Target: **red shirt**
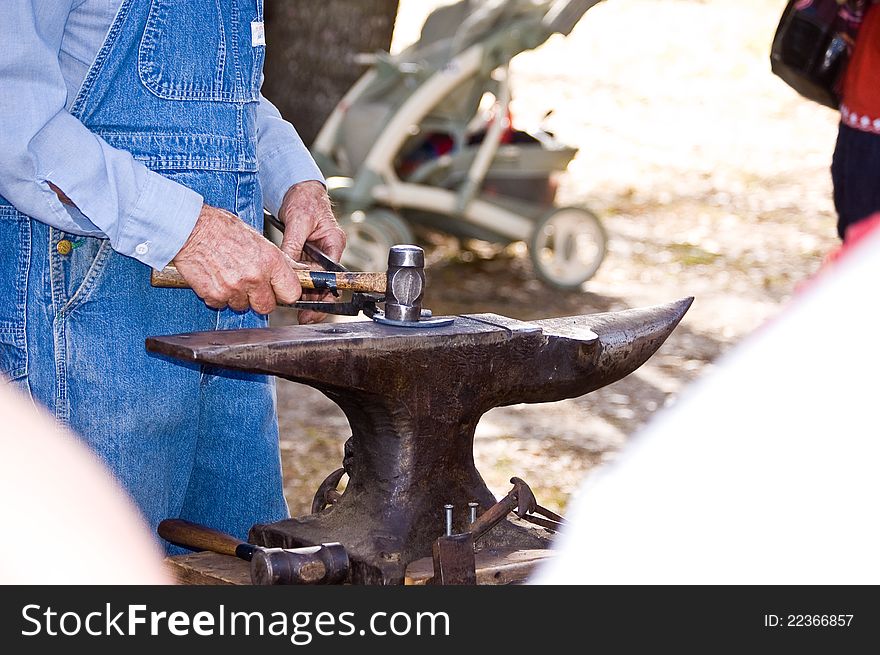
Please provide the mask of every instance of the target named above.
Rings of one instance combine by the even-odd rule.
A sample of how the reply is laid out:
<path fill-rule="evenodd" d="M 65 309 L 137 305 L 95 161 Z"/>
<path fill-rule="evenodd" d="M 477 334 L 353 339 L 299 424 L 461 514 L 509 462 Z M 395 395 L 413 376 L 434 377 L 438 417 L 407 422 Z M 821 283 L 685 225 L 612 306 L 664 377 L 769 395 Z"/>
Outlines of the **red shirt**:
<path fill-rule="evenodd" d="M 849 63 L 844 82 L 841 110 L 842 120 L 852 127 L 865 131 L 880 133 L 880 5 L 871 5 L 868 9 L 857 36 L 852 56 Z"/>

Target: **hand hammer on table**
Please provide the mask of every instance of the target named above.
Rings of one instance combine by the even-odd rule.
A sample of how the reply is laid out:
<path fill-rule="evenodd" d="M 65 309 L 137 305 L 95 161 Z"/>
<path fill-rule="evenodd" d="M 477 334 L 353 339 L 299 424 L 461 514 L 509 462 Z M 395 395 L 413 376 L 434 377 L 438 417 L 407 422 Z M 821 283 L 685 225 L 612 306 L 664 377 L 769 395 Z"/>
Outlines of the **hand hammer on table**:
<path fill-rule="evenodd" d="M 298 585 L 341 584 L 347 579 L 349 568 L 349 560 L 345 548 L 337 542 L 292 549 L 263 547 L 243 542 L 228 534 L 181 519 L 165 519 L 159 525 L 157 531 L 162 538 L 171 543 L 192 550 L 207 551 L 234 556 L 250 562 L 251 582 L 256 585 Z"/>

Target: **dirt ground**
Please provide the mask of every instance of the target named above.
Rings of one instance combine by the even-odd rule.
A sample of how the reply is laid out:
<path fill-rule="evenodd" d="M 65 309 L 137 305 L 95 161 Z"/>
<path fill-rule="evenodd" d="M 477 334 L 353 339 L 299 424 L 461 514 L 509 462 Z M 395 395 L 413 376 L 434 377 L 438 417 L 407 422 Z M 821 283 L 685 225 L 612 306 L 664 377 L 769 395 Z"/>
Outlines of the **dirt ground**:
<path fill-rule="evenodd" d="M 657 304 L 692 295 L 697 301 L 660 352 L 629 378 L 584 397 L 551 404 L 516 406 L 489 411 L 478 426 L 475 449 L 478 468 L 495 494 L 506 493 L 512 474 L 531 483 L 540 503 L 563 512 L 570 496 L 593 467 L 609 458 L 657 411 L 671 403 L 686 386 L 709 371 L 719 356 L 779 311 L 837 243 L 828 169 L 836 133 L 837 113 L 802 100 L 769 72 L 768 47 L 785 0 L 610 0 L 590 11 L 568 38 L 554 37 L 538 50 L 520 55 L 513 63 L 514 118 L 522 130 L 543 126 L 580 151 L 561 180 L 560 203 L 586 205 L 599 214 L 609 234 L 609 252 L 598 274 L 578 292 L 554 292 L 535 279 L 524 247 L 463 249 L 443 235 L 423 235 L 431 263 L 425 304 L 437 314 L 493 312 L 521 319 L 581 314 Z M 329 400 L 309 388 L 279 380 L 278 397 L 287 495 L 293 515 L 306 513 L 319 481 L 341 463 L 342 445 L 351 432 L 343 415 Z M 422 19 L 437 2 L 402 0 L 393 50 L 416 38 Z M 292 314 L 281 314 L 275 322 L 293 322 Z"/>

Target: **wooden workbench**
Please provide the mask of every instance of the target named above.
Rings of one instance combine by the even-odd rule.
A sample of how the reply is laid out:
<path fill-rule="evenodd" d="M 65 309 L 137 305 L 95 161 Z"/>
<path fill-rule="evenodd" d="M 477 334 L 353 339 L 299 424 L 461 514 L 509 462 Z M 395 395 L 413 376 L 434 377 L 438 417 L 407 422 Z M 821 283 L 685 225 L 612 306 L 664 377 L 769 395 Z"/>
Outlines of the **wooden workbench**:
<path fill-rule="evenodd" d="M 251 585 L 249 563 L 234 557 L 207 552 L 167 557 L 165 563 L 178 583 L 189 585 Z M 538 564 L 552 555 L 551 550 L 521 550 L 513 551 L 481 550 L 476 553 L 477 585 L 497 585 L 522 583 L 530 576 Z M 426 585 L 433 574 L 433 563 L 431 558 L 422 558 L 411 563 L 406 570 L 405 585 Z"/>

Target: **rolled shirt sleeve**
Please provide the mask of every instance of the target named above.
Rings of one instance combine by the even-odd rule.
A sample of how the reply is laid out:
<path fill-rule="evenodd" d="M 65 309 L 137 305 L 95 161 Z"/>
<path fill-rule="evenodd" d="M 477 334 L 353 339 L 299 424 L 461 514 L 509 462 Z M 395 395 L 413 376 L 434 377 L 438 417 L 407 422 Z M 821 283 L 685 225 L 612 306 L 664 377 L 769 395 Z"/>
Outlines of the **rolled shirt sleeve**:
<path fill-rule="evenodd" d="M 323 175 L 300 137 L 293 126 L 282 118 L 276 107 L 261 94 L 257 110 L 257 153 L 259 164 L 259 178 L 266 209 L 277 216 L 285 194 L 291 186 L 303 181 L 314 180 L 325 183 Z"/>
<path fill-rule="evenodd" d="M 114 250 L 159 269 L 173 258 L 188 238 L 200 213 L 203 200 L 201 195 L 146 168 L 127 152 L 113 148 L 67 111 L 67 88 L 57 59 L 68 14 L 75 0 L 5 0 L 0 7 L 0 139 L 0 194 L 21 212 L 70 234 L 108 238 Z M 63 204 L 48 183 L 60 189 L 76 206 Z"/>

